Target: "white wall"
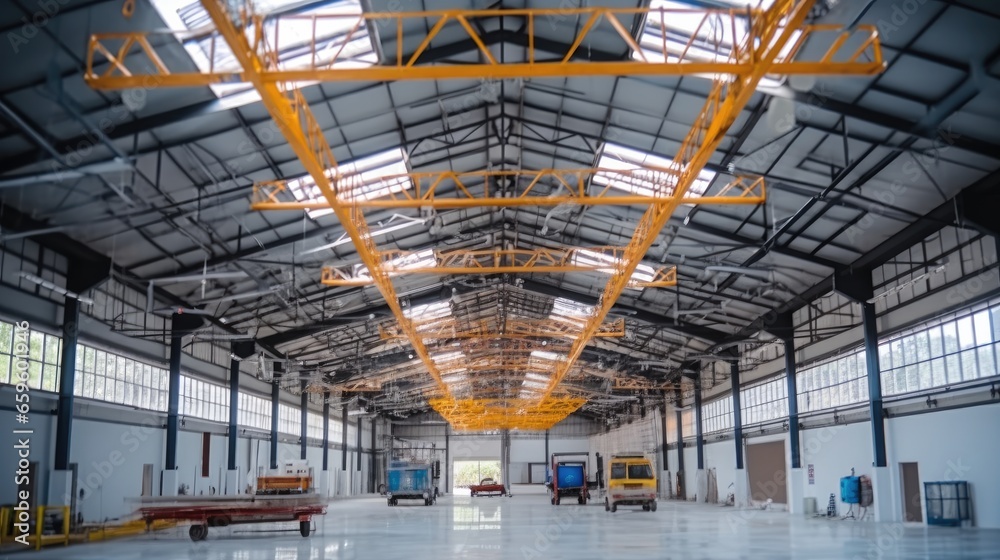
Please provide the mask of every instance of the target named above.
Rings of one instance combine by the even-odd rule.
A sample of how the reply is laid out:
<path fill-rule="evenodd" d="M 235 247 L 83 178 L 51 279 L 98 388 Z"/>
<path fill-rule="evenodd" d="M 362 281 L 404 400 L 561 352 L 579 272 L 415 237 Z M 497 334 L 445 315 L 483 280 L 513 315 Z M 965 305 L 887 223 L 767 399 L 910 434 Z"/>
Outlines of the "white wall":
<path fill-rule="evenodd" d="M 923 482 L 962 480 L 970 482 L 974 525 L 979 527 L 1000 528 L 1000 440 L 995 433 L 1000 424 L 1000 403 L 981 406 L 894 418 L 887 420 L 887 453 L 893 481 L 893 496 L 901 515 L 902 505 L 899 477 L 899 462 L 917 462 L 921 481 L 922 503 L 923 501 Z"/>
<path fill-rule="evenodd" d="M 718 494 L 720 502 L 725 502 L 727 495 L 733 490 L 728 486 L 734 483 L 736 454 L 734 441 L 730 439 L 706 444 L 704 448 L 704 461 L 706 470 L 714 468 L 716 472 Z"/>
<path fill-rule="evenodd" d="M 23 425 L 16 422 L 16 412 L 12 409 L 0 409 L 0 424 L 3 428 L 0 432 L 0 467 L 3 477 L 0 481 L 0 504 L 15 504 L 17 486 L 14 482 L 15 473 L 18 469 L 19 456 L 14 446 L 18 444 L 18 439 L 29 438 L 29 462 L 38 462 L 38 470 L 35 481 L 36 495 L 35 505 L 42 505 L 46 503 L 48 475 L 53 456 L 55 427 L 55 417 L 43 411 L 54 402 L 36 398 L 37 393 L 31 392 L 29 423 Z M 13 387 L 7 386 L 0 390 L 0 402 L 14 404 L 14 394 Z M 34 434 L 22 435 L 13 434 L 12 429 L 32 429 Z"/>
<path fill-rule="evenodd" d="M 834 494 L 838 505 L 838 509 L 846 511 L 847 506 L 840 502 L 839 482 L 842 477 L 849 476 L 853 467 L 857 476 L 863 475 L 872 476 L 872 445 L 870 422 L 863 422 L 845 425 L 836 425 L 801 431 L 801 462 L 803 470 L 804 497 L 814 497 L 817 501 L 817 509 L 825 513 L 830 494 Z M 808 477 L 809 464 L 814 466 L 815 484 L 809 484 Z"/>

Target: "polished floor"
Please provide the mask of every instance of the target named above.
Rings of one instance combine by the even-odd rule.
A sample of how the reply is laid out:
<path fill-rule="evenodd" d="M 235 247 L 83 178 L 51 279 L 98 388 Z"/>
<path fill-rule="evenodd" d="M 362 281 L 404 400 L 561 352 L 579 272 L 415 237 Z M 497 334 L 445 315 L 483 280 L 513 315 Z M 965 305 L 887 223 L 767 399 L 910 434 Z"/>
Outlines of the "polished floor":
<path fill-rule="evenodd" d="M 661 502 L 657 512 L 644 512 L 637 508 L 623 508 L 614 514 L 606 513 L 601 504 L 551 506 L 545 494 L 518 492 L 511 498 L 445 497 L 429 508 L 416 501 L 390 509 L 382 498 L 358 498 L 332 503 L 326 516 L 317 520 L 317 532 L 307 539 L 294 532 L 258 532 L 264 527 L 251 525 L 210 530 L 207 541 L 192 543 L 184 528 L 151 536 L 10 555 L 11 559 L 80 560 L 260 560 L 391 559 L 426 560 L 495 558 L 596 559 L 616 560 L 624 558 L 659 559 L 845 559 L 856 560 L 935 559 L 1000 559 L 1000 530 L 929 528 L 917 525 L 882 524 L 804 519 L 779 512 L 745 510 L 684 503 Z"/>

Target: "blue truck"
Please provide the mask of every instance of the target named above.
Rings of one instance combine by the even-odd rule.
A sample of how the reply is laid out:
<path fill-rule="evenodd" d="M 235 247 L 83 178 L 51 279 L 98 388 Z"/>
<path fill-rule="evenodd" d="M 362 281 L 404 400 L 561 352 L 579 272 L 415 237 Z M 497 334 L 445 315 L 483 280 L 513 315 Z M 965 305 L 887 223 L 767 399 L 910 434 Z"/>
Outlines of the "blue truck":
<path fill-rule="evenodd" d="M 433 486 L 432 471 L 432 465 L 428 463 L 398 462 L 392 462 L 388 468 L 387 485 L 387 502 L 389 506 L 396 506 L 401 499 L 423 500 L 425 506 L 429 506 L 436 502 L 436 493 Z"/>
<path fill-rule="evenodd" d="M 550 488 L 552 493 L 551 500 L 552 505 L 560 505 L 562 497 L 576 497 L 579 504 L 585 505 L 590 497 L 586 472 L 586 463 L 588 455 L 580 453 L 554 453 L 551 458 L 552 478 L 550 482 Z M 575 456 L 577 460 L 567 460 L 567 456 Z M 583 456 L 583 460 L 578 459 Z"/>

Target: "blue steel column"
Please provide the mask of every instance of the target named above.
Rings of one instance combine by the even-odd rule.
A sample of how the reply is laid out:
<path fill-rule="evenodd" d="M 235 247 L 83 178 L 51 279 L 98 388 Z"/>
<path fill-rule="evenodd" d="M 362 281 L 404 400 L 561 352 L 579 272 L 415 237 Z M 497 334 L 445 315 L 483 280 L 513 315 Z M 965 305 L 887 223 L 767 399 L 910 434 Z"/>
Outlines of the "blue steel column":
<path fill-rule="evenodd" d="M 270 469 L 278 469 L 278 460 L 277 455 L 279 439 L 278 433 L 280 406 L 280 381 L 283 371 L 283 362 L 274 362 L 273 377 L 271 391 L 271 408 L 272 414 L 270 435 L 271 439 L 270 450 Z"/>
<path fill-rule="evenodd" d="M 667 436 L 667 406 L 666 390 L 663 393 L 663 400 L 664 404 L 663 413 L 661 417 L 663 440 L 662 447 L 663 471 L 669 471 L 669 468 Z"/>
<path fill-rule="evenodd" d="M 236 462 L 238 433 L 238 417 L 239 405 L 238 407 L 240 371 L 239 368 L 240 363 L 236 355 L 238 342 L 232 342 L 231 347 L 230 377 L 229 384 L 229 414 L 228 437 L 227 462 L 227 469 L 231 471 L 237 468 Z"/>
<path fill-rule="evenodd" d="M 740 374 L 738 360 L 730 361 L 733 409 L 734 431 L 734 436 L 736 456 L 736 469 L 744 469 L 742 420 L 741 413 Z"/>
<path fill-rule="evenodd" d="M 675 390 L 676 426 L 678 465 L 677 469 L 678 477 L 678 497 L 682 499 L 686 498 L 686 482 L 684 472 L 684 459 L 683 452 L 684 448 L 683 435 L 683 427 L 682 394 L 679 385 Z"/>
<path fill-rule="evenodd" d="M 342 471 L 347 471 L 347 431 L 348 426 L 347 419 L 347 409 L 346 406 L 342 409 L 342 416 L 341 420 L 342 426 Z"/>
<path fill-rule="evenodd" d="M 176 470 L 176 461 L 178 430 L 179 390 L 180 386 L 180 366 L 182 350 L 182 339 L 183 333 L 178 332 L 178 322 L 180 322 L 180 315 L 174 314 L 172 319 L 171 336 L 171 342 L 169 360 L 168 398 L 166 445 L 165 470 Z"/>
<path fill-rule="evenodd" d="M 862 308 L 863 329 L 867 369 L 872 432 L 874 467 L 887 467 L 887 462 L 883 401 L 878 350 L 878 335 L 876 322 L 875 305 L 866 301 L 861 302 Z"/>
<path fill-rule="evenodd" d="M 78 335 L 79 309 L 79 302 L 72 298 L 65 298 L 62 328 L 62 344 L 60 374 L 60 384 L 57 421 L 54 470 L 69 470 L 74 400 L 75 374 Z"/>
<path fill-rule="evenodd" d="M 793 336 L 784 340 L 784 347 L 787 393 L 790 450 L 792 470 L 801 468 L 800 436 L 797 403 L 797 387 L 795 353 L 795 345 Z"/>
<path fill-rule="evenodd" d="M 329 402 L 330 396 L 329 390 L 326 390 L 324 394 L 323 415 L 323 432 L 322 471 L 328 471 L 329 446 L 329 428 L 330 406 Z"/>
<path fill-rule="evenodd" d="M 696 446 L 697 470 L 704 470 L 704 464 L 703 434 L 702 419 L 702 386 L 700 373 L 696 373 L 692 378 L 695 386 L 694 401 L 696 429 Z"/>
<path fill-rule="evenodd" d="M 307 445 L 308 423 L 308 394 L 306 391 L 307 382 L 303 380 L 299 383 L 302 391 L 300 398 L 300 431 L 301 435 L 300 442 L 300 460 L 307 460 Z"/>

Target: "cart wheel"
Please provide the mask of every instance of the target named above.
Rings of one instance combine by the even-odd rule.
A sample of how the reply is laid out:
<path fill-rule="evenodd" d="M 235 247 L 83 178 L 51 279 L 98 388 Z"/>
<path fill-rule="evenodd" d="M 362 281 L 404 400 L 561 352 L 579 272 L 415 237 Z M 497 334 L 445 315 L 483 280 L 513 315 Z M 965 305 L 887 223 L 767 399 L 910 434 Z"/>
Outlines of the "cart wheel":
<path fill-rule="evenodd" d="M 561 500 L 559 496 L 558 495 L 555 499 L 555 505 L 560 505 Z"/>
<path fill-rule="evenodd" d="M 613 513 L 617 511 L 617 505 L 616 503 L 612 503 L 610 506 L 610 511 Z"/>
<path fill-rule="evenodd" d="M 386 485 L 384 484 L 379 484 L 378 489 L 378 493 L 381 495 L 385 495 L 387 490 Z"/>
<path fill-rule="evenodd" d="M 205 525 L 197 524 L 195 525 L 191 525 L 189 529 L 189 535 L 192 541 L 198 542 L 207 538 L 208 531 L 208 527 Z"/>
<path fill-rule="evenodd" d="M 551 505 L 556 505 L 556 501 L 555 497 L 550 498 Z"/>
<path fill-rule="evenodd" d="M 309 537 L 311 529 L 311 525 L 310 521 L 300 521 L 300 533 L 302 537 Z"/>
<path fill-rule="evenodd" d="M 657 503 L 655 500 L 650 502 L 650 511 L 655 512 L 657 509 Z"/>
<path fill-rule="evenodd" d="M 610 507 L 608 499 L 606 498 L 604 502 L 605 511 L 610 511 Z"/>
<path fill-rule="evenodd" d="M 650 511 L 650 507 L 648 504 L 644 504 L 642 507 L 643 511 Z"/>
<path fill-rule="evenodd" d="M 470 495 L 470 497 L 476 497 L 476 493 L 475 492 L 471 492 Z"/>

